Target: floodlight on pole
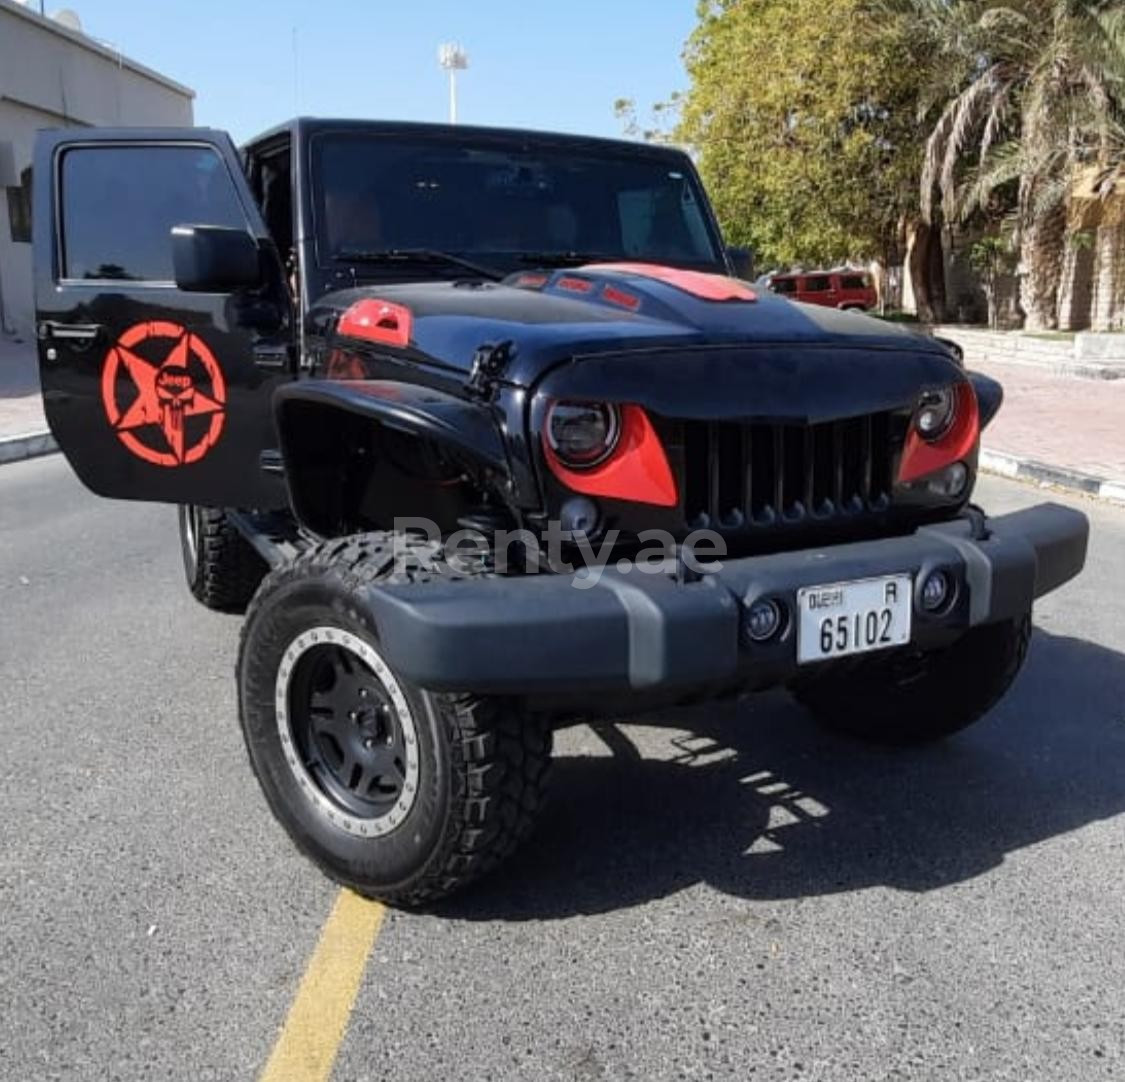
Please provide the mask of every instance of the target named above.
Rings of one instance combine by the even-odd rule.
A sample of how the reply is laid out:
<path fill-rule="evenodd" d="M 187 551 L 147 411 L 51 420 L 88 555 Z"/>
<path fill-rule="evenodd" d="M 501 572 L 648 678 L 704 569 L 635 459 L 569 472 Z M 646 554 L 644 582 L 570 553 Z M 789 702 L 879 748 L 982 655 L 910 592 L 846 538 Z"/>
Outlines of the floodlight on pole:
<path fill-rule="evenodd" d="M 451 124 L 457 124 L 456 72 L 468 68 L 468 57 L 466 52 L 460 44 L 454 43 L 446 43 L 439 45 L 438 54 L 439 65 L 448 72 L 450 93 L 449 119 Z"/>

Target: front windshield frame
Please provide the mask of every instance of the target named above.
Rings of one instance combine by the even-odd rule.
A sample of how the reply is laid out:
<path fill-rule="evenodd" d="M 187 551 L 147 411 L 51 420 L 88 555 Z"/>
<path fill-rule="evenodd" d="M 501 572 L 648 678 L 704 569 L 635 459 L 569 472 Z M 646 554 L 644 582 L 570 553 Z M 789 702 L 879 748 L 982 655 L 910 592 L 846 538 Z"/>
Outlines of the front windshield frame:
<path fill-rule="evenodd" d="M 528 252 L 588 253 L 597 261 L 653 262 L 716 273 L 728 273 L 721 236 L 697 174 L 685 155 L 654 152 L 642 145 L 635 147 L 575 139 L 573 143 L 549 137 L 463 130 L 446 132 L 329 129 L 314 133 L 309 139 L 310 206 L 315 264 L 324 272 L 349 268 L 357 277 L 447 277 L 451 268 L 420 263 L 361 267 L 361 262 L 337 254 L 337 249 L 356 250 L 438 249 L 505 273 L 528 269 L 534 264 L 526 258 Z M 324 177 L 324 147 L 345 141 L 426 147 L 438 152 L 444 147 L 456 153 L 509 154 L 547 165 L 555 157 L 563 168 L 610 162 L 634 170 L 664 170 L 675 177 L 668 191 L 678 190 L 686 202 L 695 204 L 697 221 L 683 224 L 696 248 L 690 255 L 624 250 L 625 244 L 603 246 L 554 244 L 490 247 L 462 243 L 450 235 L 440 245 L 427 236 L 428 243 L 359 243 L 352 237 L 332 239 L 325 204 L 331 190 Z"/>

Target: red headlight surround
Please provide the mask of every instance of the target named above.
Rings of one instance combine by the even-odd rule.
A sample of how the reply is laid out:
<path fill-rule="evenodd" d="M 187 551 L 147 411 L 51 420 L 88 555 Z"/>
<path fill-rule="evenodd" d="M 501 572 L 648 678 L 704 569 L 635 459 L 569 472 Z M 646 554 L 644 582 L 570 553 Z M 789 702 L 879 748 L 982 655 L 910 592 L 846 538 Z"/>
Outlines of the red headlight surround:
<path fill-rule="evenodd" d="M 673 508 L 678 502 L 678 489 L 661 441 L 644 409 L 637 405 L 627 404 L 616 407 L 620 416 L 619 434 L 610 454 L 594 466 L 576 469 L 567 466 L 553 449 L 547 433 L 546 416 L 541 438 L 544 459 L 555 479 L 572 491 L 587 495 Z"/>
<path fill-rule="evenodd" d="M 920 434 L 913 420 L 907 436 L 898 472 L 898 483 L 908 483 L 922 478 L 971 455 L 976 449 L 980 432 L 980 419 L 978 402 L 972 384 L 966 380 L 955 384 L 951 420 L 943 432 L 935 438 L 927 438 Z"/>

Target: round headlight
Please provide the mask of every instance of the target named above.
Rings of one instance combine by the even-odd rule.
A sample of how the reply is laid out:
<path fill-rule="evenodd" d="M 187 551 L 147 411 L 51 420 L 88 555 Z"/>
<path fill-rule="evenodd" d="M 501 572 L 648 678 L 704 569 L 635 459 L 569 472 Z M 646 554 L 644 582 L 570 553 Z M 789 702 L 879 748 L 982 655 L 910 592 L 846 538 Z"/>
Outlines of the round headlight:
<path fill-rule="evenodd" d="M 604 461 L 616 448 L 620 431 L 620 418 L 616 407 L 606 403 L 563 402 L 552 403 L 547 416 L 546 425 L 547 440 L 553 452 L 565 466 L 576 469 L 590 468 Z"/>
<path fill-rule="evenodd" d="M 925 392 L 920 398 L 915 417 L 915 425 L 919 434 L 925 439 L 931 441 L 939 439 L 950 429 L 954 418 L 956 398 L 953 387 Z"/>

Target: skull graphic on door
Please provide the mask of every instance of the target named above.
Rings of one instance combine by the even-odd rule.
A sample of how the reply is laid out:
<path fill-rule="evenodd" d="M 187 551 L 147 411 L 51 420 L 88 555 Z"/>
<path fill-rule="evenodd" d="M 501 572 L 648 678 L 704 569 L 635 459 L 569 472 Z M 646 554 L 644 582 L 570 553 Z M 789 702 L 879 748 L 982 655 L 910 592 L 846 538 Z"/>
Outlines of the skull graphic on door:
<path fill-rule="evenodd" d="M 179 467 L 200 461 L 219 440 L 225 419 L 226 383 L 213 353 L 200 336 L 169 320 L 139 323 L 125 330 L 105 356 L 101 382 L 102 400 L 109 423 L 126 449 L 145 461 L 161 467 Z"/>

